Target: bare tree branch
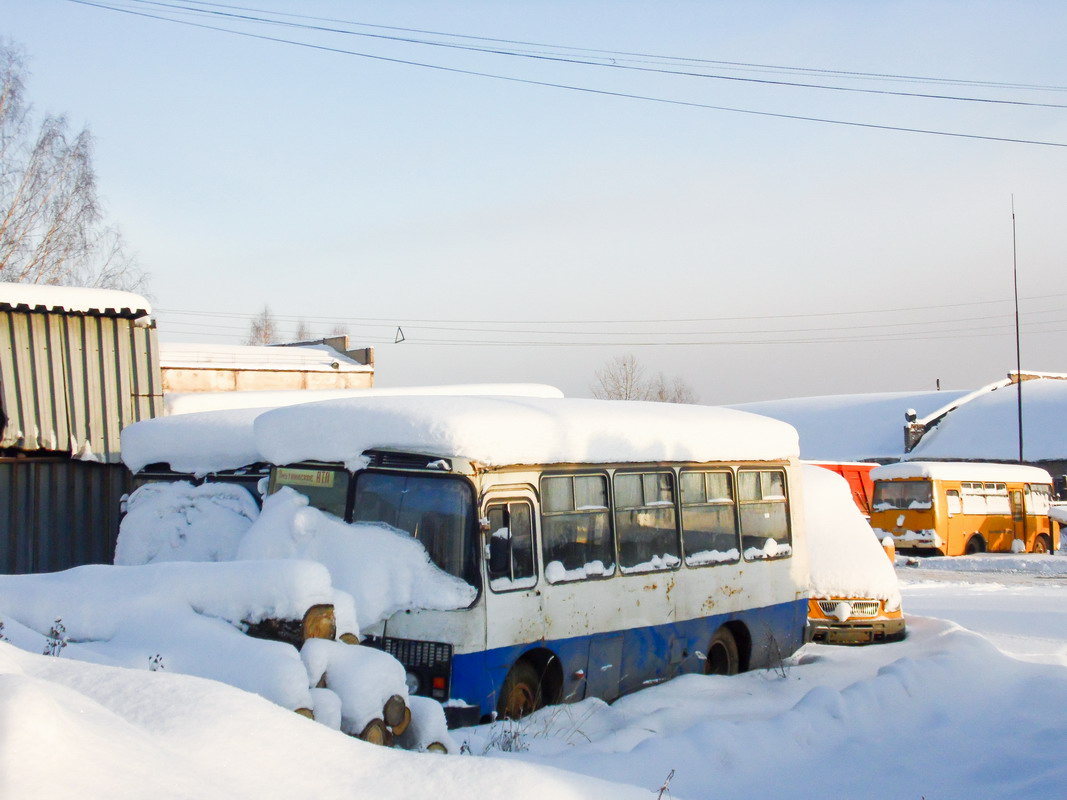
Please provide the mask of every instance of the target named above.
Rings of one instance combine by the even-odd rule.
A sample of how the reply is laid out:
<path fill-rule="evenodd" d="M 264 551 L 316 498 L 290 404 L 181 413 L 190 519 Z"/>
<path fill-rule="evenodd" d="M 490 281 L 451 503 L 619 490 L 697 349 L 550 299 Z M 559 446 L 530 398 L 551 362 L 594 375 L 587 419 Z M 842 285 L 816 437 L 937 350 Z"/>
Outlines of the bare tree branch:
<path fill-rule="evenodd" d="M 675 403 L 697 403 L 696 393 L 681 377 L 675 377 L 669 383 L 662 373 L 650 379 L 645 377 L 644 369 L 632 354 L 620 357 L 615 357 L 595 372 L 596 382 L 591 388 L 594 397 L 599 399 L 653 401 Z"/>
<path fill-rule="evenodd" d="M 86 128 L 71 138 L 64 116 L 45 116 L 35 134 L 30 121 L 30 109 L 24 99 L 24 58 L 18 47 L 0 40 L 0 281 L 72 285 L 143 290 L 146 278 L 115 227 L 104 225 L 92 161 L 92 138 Z"/>

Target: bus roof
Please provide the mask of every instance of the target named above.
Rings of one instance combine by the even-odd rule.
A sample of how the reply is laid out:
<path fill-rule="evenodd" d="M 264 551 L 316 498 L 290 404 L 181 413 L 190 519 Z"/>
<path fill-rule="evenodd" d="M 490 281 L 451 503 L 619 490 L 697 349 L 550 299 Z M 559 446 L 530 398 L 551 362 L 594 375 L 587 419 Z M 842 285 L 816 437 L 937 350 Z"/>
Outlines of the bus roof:
<path fill-rule="evenodd" d="M 1008 482 L 1053 483 L 1050 474 L 1044 469 L 1024 465 L 974 462 L 928 462 L 916 461 L 897 463 L 876 468 L 870 473 L 873 480 L 887 480 L 911 478 L 922 478 L 936 480 Z"/>
<path fill-rule="evenodd" d="M 459 457 L 489 466 L 520 464 L 746 460 L 761 461 L 795 458 L 799 453 L 798 433 L 788 424 L 744 412 L 704 406 L 628 401 L 611 401 L 570 398 L 401 396 L 355 398 L 280 408 L 260 415 L 255 422 L 255 439 L 260 452 L 270 463 L 285 464 L 308 460 L 347 463 L 352 469 L 361 465 L 364 451 L 379 449 Z"/>

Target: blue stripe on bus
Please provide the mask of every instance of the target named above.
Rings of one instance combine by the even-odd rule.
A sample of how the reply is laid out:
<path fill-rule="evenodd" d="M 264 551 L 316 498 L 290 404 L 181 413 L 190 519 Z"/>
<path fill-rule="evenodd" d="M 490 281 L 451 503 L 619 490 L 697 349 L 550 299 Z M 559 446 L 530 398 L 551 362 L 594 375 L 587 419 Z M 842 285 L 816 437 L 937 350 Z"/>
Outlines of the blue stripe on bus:
<path fill-rule="evenodd" d="M 754 609 L 666 624 L 557 640 L 548 640 L 453 656 L 450 696 L 480 707 L 483 717 L 495 711 L 500 690 L 511 666 L 524 654 L 539 650 L 548 650 L 562 662 L 563 699 L 576 702 L 588 696 L 597 696 L 609 701 L 650 684 L 688 673 L 704 672 L 703 656 L 716 630 L 728 622 L 741 623 L 749 635 L 748 669 L 764 668 L 791 654 L 803 644 L 808 605 L 805 599 Z M 744 642 L 738 642 L 744 659 Z"/>

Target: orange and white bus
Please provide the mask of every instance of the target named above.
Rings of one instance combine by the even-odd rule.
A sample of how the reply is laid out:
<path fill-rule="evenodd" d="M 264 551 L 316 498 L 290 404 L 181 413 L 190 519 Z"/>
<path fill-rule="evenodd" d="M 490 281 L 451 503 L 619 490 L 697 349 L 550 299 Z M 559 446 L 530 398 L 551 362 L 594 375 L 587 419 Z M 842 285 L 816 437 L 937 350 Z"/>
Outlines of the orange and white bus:
<path fill-rule="evenodd" d="M 1047 553 L 1059 547 L 1058 527 L 1049 521 L 1049 512 L 1052 494 L 1052 478 L 1046 470 L 1029 466 L 970 462 L 916 462 L 898 463 L 877 468 L 870 473 L 875 485 L 870 524 L 879 538 L 891 536 L 898 551 L 953 556 L 985 552 Z"/>

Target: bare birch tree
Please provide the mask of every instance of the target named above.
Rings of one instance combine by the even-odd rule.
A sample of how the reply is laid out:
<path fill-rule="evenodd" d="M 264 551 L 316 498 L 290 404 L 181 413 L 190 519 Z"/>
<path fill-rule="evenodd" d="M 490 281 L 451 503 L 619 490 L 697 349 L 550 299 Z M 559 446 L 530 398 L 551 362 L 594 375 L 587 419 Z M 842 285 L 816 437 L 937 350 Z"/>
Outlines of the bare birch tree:
<path fill-rule="evenodd" d="M 245 341 L 245 345 L 268 345 L 274 343 L 278 337 L 278 329 L 276 321 L 268 306 L 264 306 L 263 311 L 256 317 L 251 320 L 249 334 Z"/>
<path fill-rule="evenodd" d="M 695 403 L 697 399 L 695 392 L 682 378 L 676 377 L 669 382 L 661 373 L 653 377 L 646 377 L 645 370 L 632 354 L 613 358 L 604 366 L 595 372 L 596 382 L 591 388 L 594 397 L 598 399 L 650 401 L 677 403 Z"/>
<path fill-rule="evenodd" d="M 92 161 L 92 138 L 87 128 L 72 136 L 64 116 L 47 116 L 35 127 L 24 94 L 24 58 L 19 47 L 0 40 L 0 281 L 71 285 L 142 290 L 147 278 L 128 253 L 118 228 L 104 224 Z"/>

